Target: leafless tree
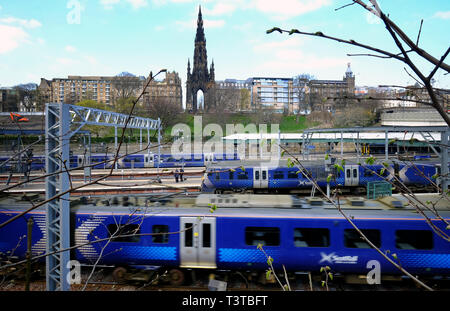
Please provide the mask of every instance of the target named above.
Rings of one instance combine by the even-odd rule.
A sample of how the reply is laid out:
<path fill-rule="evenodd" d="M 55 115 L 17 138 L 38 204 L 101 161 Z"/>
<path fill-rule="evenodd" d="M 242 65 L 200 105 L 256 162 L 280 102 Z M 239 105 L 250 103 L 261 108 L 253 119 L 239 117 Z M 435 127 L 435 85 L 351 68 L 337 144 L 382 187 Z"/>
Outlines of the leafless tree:
<path fill-rule="evenodd" d="M 324 34 L 322 31 L 312 32 L 306 32 L 296 29 L 286 30 L 276 27 L 266 31 L 269 33 L 276 31 L 280 33 L 287 33 L 290 35 L 296 34 L 324 38 L 330 40 L 365 49 L 372 53 L 362 54 L 346 54 L 349 56 L 367 56 L 385 59 L 395 59 L 405 64 L 413 73 L 411 73 L 405 68 L 406 73 L 416 80 L 419 84 L 427 90 L 429 97 L 427 104 L 437 110 L 444 120 L 450 127 L 450 118 L 444 109 L 442 101 L 437 94 L 432 84 L 433 78 L 438 70 L 444 70 L 447 75 L 450 71 L 450 66 L 444 62 L 450 51 L 449 46 L 440 58 L 436 58 L 419 46 L 419 42 L 423 23 L 421 23 L 417 38 L 415 42 L 393 21 L 382 11 L 376 0 L 352 0 L 352 2 L 335 10 L 339 10 L 352 5 L 358 5 L 369 12 L 381 19 L 399 51 L 393 52 L 381 49 L 377 47 L 358 42 L 352 39 L 349 40 Z M 419 68 L 420 62 L 425 62 L 435 67 L 426 75 L 425 70 Z M 413 54 L 419 57 L 418 62 L 412 59 Z"/>
<path fill-rule="evenodd" d="M 148 103 L 146 103 L 147 107 L 143 109 L 145 109 L 148 117 L 153 118 L 160 118 L 162 126 L 162 128 L 166 129 L 171 126 L 178 122 L 179 116 L 182 112 L 182 109 L 178 103 L 168 98 L 162 97 L 158 97 L 154 100 L 152 100 Z"/>

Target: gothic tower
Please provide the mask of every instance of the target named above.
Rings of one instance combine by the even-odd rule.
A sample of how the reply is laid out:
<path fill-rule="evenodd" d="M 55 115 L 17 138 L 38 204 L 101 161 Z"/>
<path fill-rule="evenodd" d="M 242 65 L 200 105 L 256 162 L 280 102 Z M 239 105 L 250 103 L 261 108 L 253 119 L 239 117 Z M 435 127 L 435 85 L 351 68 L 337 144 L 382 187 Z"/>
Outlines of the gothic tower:
<path fill-rule="evenodd" d="M 208 67 L 206 46 L 206 42 L 203 25 L 201 7 L 199 7 L 199 11 L 197 23 L 197 30 L 195 40 L 195 44 L 192 73 L 191 71 L 189 58 L 188 60 L 188 64 L 186 88 L 186 110 L 196 113 L 198 109 L 197 104 L 197 94 L 200 89 L 204 95 L 204 110 L 210 110 L 214 104 L 213 97 L 211 96 L 214 92 L 215 81 L 214 80 L 214 65 L 212 62 L 210 71 L 208 71 Z"/>

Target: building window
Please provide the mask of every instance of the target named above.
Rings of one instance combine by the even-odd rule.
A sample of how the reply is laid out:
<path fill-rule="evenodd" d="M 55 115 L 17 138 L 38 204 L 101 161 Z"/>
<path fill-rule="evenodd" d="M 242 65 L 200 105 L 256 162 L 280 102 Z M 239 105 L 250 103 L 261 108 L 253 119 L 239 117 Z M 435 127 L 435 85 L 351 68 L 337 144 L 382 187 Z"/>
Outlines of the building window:
<path fill-rule="evenodd" d="M 297 247 L 330 247 L 330 238 L 329 229 L 323 228 L 294 228 L 294 245 Z"/>
<path fill-rule="evenodd" d="M 246 227 L 245 232 L 245 240 L 247 245 L 258 245 L 260 244 L 264 246 L 276 246 L 280 245 L 280 229 L 277 227 Z"/>

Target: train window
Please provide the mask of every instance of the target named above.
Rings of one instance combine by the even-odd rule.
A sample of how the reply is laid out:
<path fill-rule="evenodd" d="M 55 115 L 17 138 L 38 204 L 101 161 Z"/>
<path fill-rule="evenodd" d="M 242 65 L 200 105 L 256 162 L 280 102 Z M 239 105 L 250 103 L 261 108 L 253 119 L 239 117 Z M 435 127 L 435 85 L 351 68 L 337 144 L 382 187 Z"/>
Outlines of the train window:
<path fill-rule="evenodd" d="M 211 224 L 207 223 L 204 223 L 203 226 L 202 246 L 205 247 L 211 247 Z"/>
<path fill-rule="evenodd" d="M 371 177 L 375 174 L 374 173 L 371 169 L 366 168 L 365 170 L 364 168 L 364 177 Z"/>
<path fill-rule="evenodd" d="M 260 174 L 260 173 L 257 169 L 255 172 L 255 180 L 259 180 Z"/>
<path fill-rule="evenodd" d="M 353 178 L 356 178 L 358 175 L 358 170 L 357 169 L 353 169 Z"/>
<path fill-rule="evenodd" d="M 140 229 L 138 225 L 136 224 L 125 224 L 123 225 L 111 224 L 107 226 L 108 232 L 108 237 L 112 238 L 111 241 L 116 242 L 132 242 L 136 243 L 140 241 Z"/>
<path fill-rule="evenodd" d="M 273 175 L 273 179 L 283 179 L 284 177 L 284 172 L 282 171 L 274 171 Z"/>
<path fill-rule="evenodd" d="M 431 230 L 397 230 L 395 234 L 396 234 L 396 249 L 422 249 L 424 250 L 433 248 L 433 236 Z"/>
<path fill-rule="evenodd" d="M 192 227 L 193 229 L 193 223 L 185 223 L 185 233 L 184 231 L 185 239 L 185 247 L 192 247 L 193 245 L 193 232 Z"/>
<path fill-rule="evenodd" d="M 378 175 L 386 177 L 388 174 L 388 170 L 382 168 L 382 170 L 381 168 L 378 172 Z"/>
<path fill-rule="evenodd" d="M 325 168 L 323 167 L 317 167 L 316 172 L 316 178 L 319 179 L 324 179 L 328 176 L 328 172 L 325 172 Z"/>
<path fill-rule="evenodd" d="M 288 179 L 297 179 L 298 177 L 298 173 L 297 175 L 296 171 L 289 171 L 288 174 Z"/>
<path fill-rule="evenodd" d="M 323 228 L 294 228 L 294 245 L 297 247 L 329 247 L 330 243 L 330 238 L 329 229 Z"/>
<path fill-rule="evenodd" d="M 264 170 L 262 172 L 262 180 L 266 180 L 267 178 L 267 172 L 268 171 Z"/>
<path fill-rule="evenodd" d="M 168 228 L 169 229 L 168 225 L 153 225 L 152 228 L 152 233 L 155 235 L 152 235 L 152 242 L 155 243 L 168 243 L 169 241 L 169 235 L 164 233 L 168 233 L 169 232 Z"/>
<path fill-rule="evenodd" d="M 260 244 L 264 246 L 276 246 L 280 245 L 280 229 L 276 227 L 246 227 L 245 232 L 245 240 L 247 245 L 258 245 Z"/>
<path fill-rule="evenodd" d="M 238 199 L 234 198 L 233 197 L 232 202 L 233 204 L 237 204 L 238 203 Z"/>
<path fill-rule="evenodd" d="M 229 171 L 229 179 L 232 180 L 234 179 L 234 172 L 233 171 Z"/>
<path fill-rule="evenodd" d="M 239 172 L 237 177 L 238 177 L 239 180 L 243 180 L 248 179 L 248 172 Z"/>
<path fill-rule="evenodd" d="M 362 238 L 358 232 L 354 229 L 344 229 L 344 241 L 345 247 L 352 248 L 371 248 L 369 244 L 364 240 Z M 381 247 L 381 235 L 379 230 L 373 229 L 363 229 L 362 232 L 376 247 Z"/>
<path fill-rule="evenodd" d="M 349 170 L 348 168 L 346 172 L 347 178 L 350 178 L 351 176 L 350 168 Z"/>

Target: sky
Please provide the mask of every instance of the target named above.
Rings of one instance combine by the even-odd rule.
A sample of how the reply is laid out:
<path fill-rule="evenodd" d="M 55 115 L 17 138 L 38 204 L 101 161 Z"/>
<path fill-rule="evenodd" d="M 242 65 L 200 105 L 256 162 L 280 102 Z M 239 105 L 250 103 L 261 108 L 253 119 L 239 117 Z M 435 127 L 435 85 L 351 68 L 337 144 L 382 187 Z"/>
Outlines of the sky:
<path fill-rule="evenodd" d="M 246 79 L 252 77 L 293 77 L 307 72 L 318 79 L 341 80 L 349 62 L 356 77 L 356 86 L 409 85 L 415 82 L 404 69 L 405 65 L 397 60 L 360 56 L 349 57 L 348 53 L 368 53 L 365 50 L 320 38 L 265 32 L 275 26 L 289 30 L 294 28 L 310 32 L 320 31 L 327 35 L 350 39 L 394 52 L 399 52 L 381 21 L 358 5 L 349 6 L 339 10 L 335 9 L 352 2 L 348 0 L 98 0 L 0 0 L 0 87 L 32 82 L 39 84 L 40 79 L 66 78 L 70 75 L 94 75 L 113 76 L 124 71 L 143 76 L 165 69 L 178 72 L 185 87 L 188 58 L 192 62 L 198 10 L 201 5 L 204 22 L 208 61 L 214 60 L 216 80 L 233 79 Z M 415 42 L 418 33 L 421 19 L 423 23 L 419 45 L 435 57 L 440 58 L 450 44 L 450 0 L 378 0 L 379 5 Z M 435 77 L 437 87 L 450 88 L 450 77 L 439 70 Z M 430 72 L 434 68 L 431 64 L 418 60 L 419 68 L 425 72 Z"/>

